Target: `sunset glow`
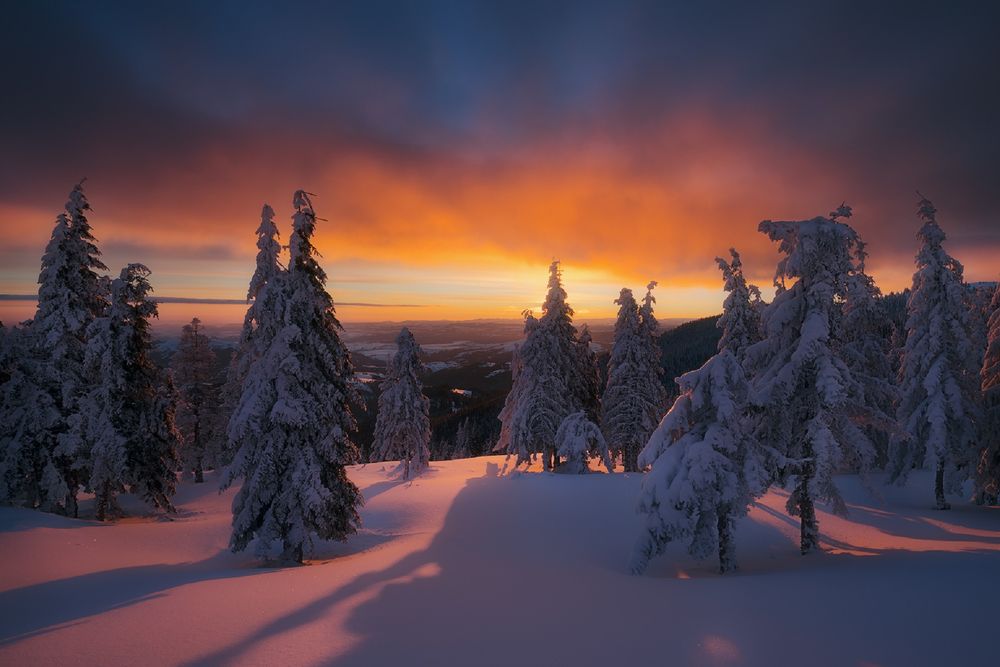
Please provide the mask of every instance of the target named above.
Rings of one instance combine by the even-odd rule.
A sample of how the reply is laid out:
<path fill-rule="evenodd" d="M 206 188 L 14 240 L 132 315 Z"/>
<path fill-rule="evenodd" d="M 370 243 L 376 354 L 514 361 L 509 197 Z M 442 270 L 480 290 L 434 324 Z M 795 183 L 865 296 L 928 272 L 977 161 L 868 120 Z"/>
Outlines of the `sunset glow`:
<path fill-rule="evenodd" d="M 887 35 L 837 31 L 857 17 L 817 11 L 814 21 L 846 40 L 832 53 L 815 53 L 806 34 L 784 32 L 781 20 L 749 28 L 755 17 L 735 14 L 725 40 L 710 45 L 682 28 L 704 18 L 655 5 L 634 11 L 504 8 L 500 6 L 458 9 L 457 22 L 421 35 L 423 23 L 442 20 L 441 8 L 374 18 L 355 6 L 302 26 L 289 14 L 254 8 L 252 22 L 220 7 L 210 22 L 192 28 L 179 15 L 167 21 L 143 10 L 108 17 L 101 8 L 47 21 L 22 17 L 45 31 L 30 42 L 52 44 L 29 61 L 4 65 L 15 84 L 35 90 L 1 112 L 5 158 L 0 168 L 0 294 L 32 294 L 42 248 L 71 185 L 86 175 L 96 234 L 112 270 L 131 260 L 149 264 L 158 295 L 240 300 L 253 267 L 254 230 L 262 203 L 272 204 L 287 236 L 291 192 L 301 186 L 317 195 L 318 243 L 343 320 L 514 317 L 540 303 L 548 261 L 562 259 L 572 305 L 585 317 L 611 317 L 618 289 L 659 279 L 659 308 L 664 317 L 694 317 L 719 312 L 721 296 L 713 258 L 737 245 L 753 280 L 768 288 L 776 255 L 755 226 L 760 219 L 799 219 L 825 213 L 845 199 L 855 208 L 853 224 L 869 243 L 869 267 L 885 291 L 908 285 L 915 245 L 914 189 L 926 189 L 940 208 L 951 251 L 965 263 L 969 280 L 995 280 L 1000 241 L 994 219 L 999 196 L 983 170 L 995 133 L 979 108 L 939 94 L 944 81 L 986 81 L 990 63 L 959 49 L 926 53 L 901 15 Z M 996 106 L 995 91 L 962 88 L 966 100 Z M 925 80 L 906 76 L 931 57 L 940 76 Z M 322 45 L 322 54 L 300 59 L 292 44 Z M 526 34 L 507 50 L 515 22 L 530 18 Z M 949 17 L 970 30 L 978 30 L 975 16 Z M 469 25 L 482 32 L 480 44 L 461 37 Z M 872 58 L 883 64 L 881 74 L 867 67 Z M 794 56 L 806 49 L 809 69 Z M 227 25 L 223 38 L 210 25 Z M 84 54 L 66 61 L 61 51 Z M 60 123 L 67 112 L 79 122 Z"/>

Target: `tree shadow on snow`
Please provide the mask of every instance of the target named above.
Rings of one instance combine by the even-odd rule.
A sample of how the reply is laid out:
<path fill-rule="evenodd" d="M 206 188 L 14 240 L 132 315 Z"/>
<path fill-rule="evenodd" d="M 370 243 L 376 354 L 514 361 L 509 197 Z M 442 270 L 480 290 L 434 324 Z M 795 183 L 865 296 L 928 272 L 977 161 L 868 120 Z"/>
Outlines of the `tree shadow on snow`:
<path fill-rule="evenodd" d="M 89 617 L 162 597 L 175 588 L 201 582 L 251 576 L 265 576 L 283 568 L 269 563 L 262 564 L 246 554 L 235 554 L 225 550 L 201 561 L 172 564 L 154 564 L 125 567 L 80 575 L 31 585 L 0 592 L 0 646 L 61 629 L 80 622 Z M 326 563 L 378 547 L 396 536 L 363 531 L 348 543 L 321 542 L 314 553 L 310 563 Z"/>
<path fill-rule="evenodd" d="M 587 663 L 618 663 L 622 643 L 602 641 L 608 627 L 634 636 L 636 647 L 645 645 L 641 635 L 654 629 L 627 627 L 627 617 L 606 606 L 610 598 L 624 604 L 634 591 L 648 589 L 652 580 L 627 574 L 628 557 L 641 523 L 633 511 L 638 479 L 614 475 L 497 477 L 500 468 L 491 462 L 484 477 L 468 480 L 451 503 L 442 526 L 426 549 L 409 554 L 385 569 L 360 575 L 340 588 L 250 632 L 242 640 L 188 664 L 197 665 L 237 664 L 251 658 L 262 645 L 348 609 L 346 627 L 333 630 L 358 640 L 346 653 L 328 658 L 328 665 L 394 664 L 415 659 L 422 664 L 524 664 L 527 655 L 531 664 L 573 663 L 569 656 L 577 655 Z M 568 627 L 581 628 L 593 623 L 594 639 L 569 646 L 562 640 Z M 497 630 L 507 628 L 544 640 L 532 641 L 530 654 L 520 640 L 503 640 Z"/>
<path fill-rule="evenodd" d="M 240 568 L 234 565 L 234 556 L 226 551 L 198 562 L 175 564 L 154 564 L 120 568 L 49 581 L 0 592 L 0 646 L 56 630 L 91 616 L 161 597 L 174 588 L 202 581 L 266 574 L 268 570 Z"/>

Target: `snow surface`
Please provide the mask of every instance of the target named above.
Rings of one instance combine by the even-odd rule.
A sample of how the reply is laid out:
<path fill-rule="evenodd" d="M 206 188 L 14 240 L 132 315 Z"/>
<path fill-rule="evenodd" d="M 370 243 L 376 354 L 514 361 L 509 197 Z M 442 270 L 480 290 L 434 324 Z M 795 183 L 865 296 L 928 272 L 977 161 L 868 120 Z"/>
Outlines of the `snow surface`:
<path fill-rule="evenodd" d="M 642 525 L 635 510 L 641 474 L 556 475 L 536 472 L 506 474 L 504 456 L 431 463 L 431 469 L 408 484 L 390 478 L 392 463 L 350 467 L 349 474 L 364 492 L 363 530 L 345 543 L 323 543 L 308 566 L 283 569 L 261 567 L 251 553 L 227 552 L 233 489 L 219 496 L 212 475 L 204 485 L 179 484 L 176 521 L 141 516 L 108 526 L 9 507 L 0 507 L 0 664 L 289 665 L 766 665 L 801 664 L 805 655 L 810 665 L 908 665 L 991 664 L 997 605 L 991 591 L 1000 579 L 1000 509 L 960 503 L 946 513 L 929 509 L 930 475 L 915 473 L 906 487 L 878 487 L 885 500 L 870 498 L 853 475 L 837 477 L 851 514 L 843 520 L 821 505 L 818 514 L 825 553 L 798 555 L 798 522 L 785 515 L 786 492 L 770 492 L 737 527 L 738 573 L 720 577 L 714 560 L 693 561 L 679 543 L 652 562 L 646 576 L 627 575 L 628 558 Z M 81 511 L 93 512 L 88 498 Z"/>

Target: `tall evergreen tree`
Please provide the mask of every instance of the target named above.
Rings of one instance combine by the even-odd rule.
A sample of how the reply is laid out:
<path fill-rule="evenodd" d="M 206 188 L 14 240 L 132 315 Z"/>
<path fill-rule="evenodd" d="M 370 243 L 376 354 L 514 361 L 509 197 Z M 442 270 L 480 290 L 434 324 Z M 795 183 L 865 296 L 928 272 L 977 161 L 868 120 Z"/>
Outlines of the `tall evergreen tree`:
<path fill-rule="evenodd" d="M 158 316 L 157 305 L 147 297 L 152 290 L 148 281 L 149 269 L 140 264 L 128 264 L 113 282 L 108 313 L 91 323 L 85 363 L 88 374 L 98 380 L 82 400 L 82 434 L 88 444 L 91 474 L 89 484 L 96 496 L 96 516 L 101 521 L 120 513 L 116 495 L 127 490 L 140 496 L 156 508 L 173 511 L 170 499 L 175 490 L 180 436 L 173 421 L 176 398 L 169 376 L 164 377 L 151 360 L 150 318 Z"/>
<path fill-rule="evenodd" d="M 573 310 L 566 301 L 567 295 L 563 287 L 559 262 L 553 260 L 549 270 L 548 292 L 541 317 L 536 320 L 528 311 L 525 315 L 525 339 L 515 354 L 512 387 L 499 418 L 502 425 L 497 448 L 517 455 L 517 464 L 533 460 L 541 452 L 545 470 L 552 470 L 559 462 L 555 444 L 555 436 L 559 426 L 566 416 L 583 408 L 588 384 L 586 378 L 576 330 L 572 323 Z"/>
<path fill-rule="evenodd" d="M 893 327 L 879 289 L 865 270 L 867 255 L 864 242 L 858 241 L 856 248 L 856 269 L 849 278 L 843 304 L 842 342 L 838 351 L 860 384 L 862 392 L 860 399 L 867 411 L 864 431 L 876 448 L 876 463 L 880 468 L 886 464 L 889 437 L 895 431 L 894 406 L 897 399 L 891 345 Z"/>
<path fill-rule="evenodd" d="M 654 315 L 652 290 L 657 284 L 651 281 L 641 307 L 636 303 L 631 290 L 623 288 L 615 301 L 619 308 L 608 366 L 608 379 L 602 399 L 602 428 L 609 445 L 616 454 L 621 456 L 625 472 L 639 471 L 638 456 L 662 416 L 666 395 L 661 379 L 661 374 L 658 323 Z"/>
<path fill-rule="evenodd" d="M 65 206 L 65 213 L 59 215 L 43 256 L 39 278 L 38 309 L 30 325 L 30 338 L 22 339 L 18 395 L 25 397 L 44 391 L 52 397 L 44 402 L 55 411 L 42 410 L 37 415 L 19 408 L 19 399 L 0 408 L 0 421 L 7 425 L 7 446 L 0 454 L 0 468 L 9 472 L 17 470 L 9 479 L 8 499 L 77 515 L 77 490 L 88 475 L 84 467 L 86 457 L 76 427 L 79 399 L 89 381 L 83 371 L 87 327 L 106 308 L 106 295 L 96 271 L 105 270 L 87 216 L 90 207 L 80 183 L 74 187 Z"/>
<path fill-rule="evenodd" d="M 203 332 L 200 319 L 196 317 L 183 327 L 178 348 L 171 361 L 172 369 L 180 400 L 177 412 L 177 425 L 183 437 L 182 459 L 186 467 L 190 469 L 196 483 L 204 482 L 204 468 L 206 456 L 212 453 L 208 451 L 218 402 L 218 388 L 214 382 L 216 355 L 209 338 Z"/>
<path fill-rule="evenodd" d="M 373 449 L 379 460 L 399 459 L 403 480 L 410 479 L 411 475 L 419 474 L 427 465 L 430 457 L 429 442 L 431 433 L 429 418 L 429 401 L 422 391 L 419 373 L 425 369 L 419 357 L 421 350 L 409 329 L 403 327 L 397 338 L 397 351 L 392 359 L 379 397 Z"/>
<path fill-rule="evenodd" d="M 622 288 L 615 302 L 619 307 L 608 364 L 608 380 L 601 400 L 602 410 L 601 426 L 610 448 L 616 457 L 621 456 L 626 471 L 637 471 L 637 457 L 649 436 L 644 437 L 642 423 L 643 408 L 638 379 L 644 374 L 641 365 L 644 360 L 638 306 L 630 289 Z"/>
<path fill-rule="evenodd" d="M 70 494 L 66 481 L 55 460 L 53 453 L 55 446 L 53 435 L 61 425 L 60 405 L 39 379 L 39 366 L 33 339 L 26 327 L 13 327 L 5 335 L 3 372 L 7 379 L 0 386 L 0 487 L 0 502 L 21 504 L 32 508 L 57 509 L 57 503 Z"/>
<path fill-rule="evenodd" d="M 852 228 L 836 218 L 849 216 L 849 208 L 844 206 L 832 215 L 799 222 L 761 222 L 758 229 L 780 244 L 779 249 L 785 255 L 778 265 L 775 278 L 776 297 L 763 311 L 763 340 L 747 349 L 747 364 L 753 373 L 752 400 L 760 412 L 758 440 L 769 444 L 776 454 L 775 475 L 782 482 L 790 474 L 794 485 L 787 504 L 789 513 L 800 518 L 800 545 L 803 555 L 818 547 L 820 541 L 814 504 L 819 500 L 830 500 L 836 513 L 846 513 L 846 507 L 835 484 L 834 474 L 845 467 L 867 472 L 874 457 L 874 447 L 854 419 L 865 412 L 861 386 L 837 352 L 842 332 L 840 302 L 846 293 L 859 238 Z M 785 283 L 796 280 L 789 288 Z"/>
<path fill-rule="evenodd" d="M 218 454 L 219 462 L 229 463 L 238 445 L 229 433 L 232 420 L 243 419 L 235 414 L 243 392 L 243 385 L 252 364 L 262 355 L 276 336 L 280 323 L 280 315 L 274 301 L 281 290 L 265 291 L 268 285 L 281 279 L 285 271 L 279 260 L 281 250 L 279 231 L 274 222 L 274 211 L 266 202 L 262 207 L 260 223 L 256 231 L 258 248 L 255 270 L 249 282 L 247 297 L 248 309 L 245 315 L 238 346 L 231 359 L 222 391 L 222 404 L 215 430 L 221 433 L 220 440 L 224 442 Z"/>
<path fill-rule="evenodd" d="M 890 469 L 893 480 L 903 482 L 913 468 L 932 466 L 935 471 L 935 500 L 937 509 L 947 509 L 946 493 L 959 493 L 975 464 L 977 423 L 979 418 L 980 352 L 973 341 L 972 321 L 961 263 L 947 254 L 942 245 L 946 237 L 936 220 L 936 209 L 928 199 L 921 198 L 917 213 L 924 223 L 917 235 L 921 243 L 907 307 L 906 339 L 900 373 L 900 396 L 896 419 L 908 436 L 894 438 L 890 452 Z"/>
<path fill-rule="evenodd" d="M 727 349 L 742 362 L 747 348 L 762 339 L 760 311 L 762 307 L 760 292 L 756 286 L 747 283 L 743 271 L 741 257 L 734 247 L 730 249 L 731 261 L 717 257 L 716 261 L 723 275 L 725 290 L 727 294 L 723 304 L 723 313 L 716 325 L 723 333 L 718 345 L 718 350 Z"/>
<path fill-rule="evenodd" d="M 988 342 L 981 373 L 981 385 L 984 406 L 981 450 L 978 469 L 977 486 L 981 500 L 995 504 L 1000 494 L 1000 282 L 998 282 L 992 298 L 988 323 Z"/>
<path fill-rule="evenodd" d="M 655 429 L 667 410 L 667 394 L 662 380 L 663 370 L 661 363 L 662 352 L 659 342 L 661 333 L 658 321 L 654 314 L 654 306 L 656 300 L 651 291 L 658 285 L 657 281 L 650 281 L 647 285 L 647 290 L 639 309 L 644 363 L 640 364 L 644 374 L 639 378 L 641 394 L 645 397 L 642 424 L 645 435 L 642 446 Z"/>
<path fill-rule="evenodd" d="M 601 380 L 597 357 L 591 346 L 593 339 L 588 324 L 584 323 L 579 332 L 577 345 L 582 383 L 581 403 L 588 419 L 595 423 L 599 421 L 601 412 L 600 407 Z"/>
<path fill-rule="evenodd" d="M 732 251 L 733 263 L 718 260 L 724 276 L 727 296 L 719 323 L 723 331 L 717 353 L 700 368 L 679 377 L 681 394 L 664 417 L 640 455 L 639 465 L 653 467 L 643 481 L 638 510 L 646 515 L 645 529 L 636 546 L 632 560 L 632 571 L 642 573 L 652 557 L 661 553 L 671 541 L 687 540 L 689 553 L 700 558 L 718 554 L 720 572 L 729 572 L 736 568 L 734 537 L 735 521 L 746 514 L 752 501 L 766 490 L 768 478 L 748 414 L 749 385 L 740 360 L 753 331 L 751 292 L 744 280 L 737 253 Z"/>
<path fill-rule="evenodd" d="M 326 274 L 317 262 L 312 239 L 317 219 L 308 194 L 300 190 L 293 196 L 293 229 L 290 239 L 290 260 L 287 272 L 278 272 L 266 281 L 255 301 L 268 315 L 260 320 L 270 326 L 272 314 L 276 334 L 250 365 L 239 403 L 229 427 L 230 437 L 239 447 L 223 487 L 242 477 L 245 481 L 234 499 L 231 549 L 242 551 L 256 538 L 258 555 L 267 558 L 273 542 L 281 542 L 283 561 L 301 562 L 314 538 L 343 540 L 356 531 L 360 521 L 358 506 L 363 502 L 359 490 L 347 477 L 346 465 L 356 462 L 358 452 L 348 435 L 356 428 L 350 405 L 356 398 L 352 383 L 353 369 L 347 348 L 343 345 L 332 299 L 326 289 Z"/>

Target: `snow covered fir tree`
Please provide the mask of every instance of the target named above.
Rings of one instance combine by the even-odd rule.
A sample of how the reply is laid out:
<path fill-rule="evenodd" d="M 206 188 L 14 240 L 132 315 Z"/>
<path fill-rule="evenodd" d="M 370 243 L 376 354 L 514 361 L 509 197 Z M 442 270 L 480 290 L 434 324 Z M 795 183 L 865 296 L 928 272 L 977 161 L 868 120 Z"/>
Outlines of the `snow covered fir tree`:
<path fill-rule="evenodd" d="M 103 264 L 87 215 L 91 209 L 80 182 L 71 190 L 64 212 L 59 215 L 42 259 L 36 313 L 25 329 L 11 335 L 11 344 L 17 347 L 13 365 L 13 383 L 6 387 L 6 395 L 0 409 L 0 499 L 77 515 L 77 490 L 87 479 L 86 456 L 74 425 L 79 409 L 78 403 L 90 381 L 84 370 L 87 328 L 107 307 L 106 289 L 97 273 L 108 268 Z"/>
<path fill-rule="evenodd" d="M 864 474 L 874 464 L 875 448 L 860 425 L 869 412 L 864 403 L 863 386 L 838 352 L 843 342 L 842 312 L 840 307 L 857 267 L 855 261 L 860 240 L 856 232 L 840 219 L 850 217 L 850 207 L 842 206 L 829 216 L 796 222 L 761 221 L 758 229 L 778 244 L 782 255 L 775 274 L 776 295 L 762 313 L 763 340 L 747 349 L 746 363 L 751 377 L 751 400 L 758 413 L 757 437 L 772 452 L 771 467 L 778 482 L 790 481 L 792 488 L 787 504 L 788 513 L 800 519 L 800 552 L 807 553 L 819 548 L 819 532 L 815 506 L 819 500 L 831 502 L 834 512 L 844 514 L 847 510 L 835 481 L 835 473 L 850 468 Z"/>
<path fill-rule="evenodd" d="M 501 431 L 496 449 L 516 456 L 517 464 L 528 463 L 541 453 L 544 470 L 553 470 L 559 463 L 559 456 L 556 450 L 555 437 L 562 420 L 569 415 L 593 404 L 590 359 L 582 353 L 577 331 L 572 322 L 574 312 L 567 302 L 567 294 L 563 286 L 559 261 L 553 261 L 549 268 L 548 294 L 542 308 L 542 316 L 537 319 L 529 312 L 525 313 L 525 338 L 514 354 L 512 365 L 512 386 L 500 415 Z"/>
<path fill-rule="evenodd" d="M 865 419 L 870 423 L 861 426 L 875 448 L 875 466 L 884 467 L 887 461 L 890 435 L 898 432 L 894 412 L 898 394 L 895 383 L 891 344 L 894 331 L 881 292 L 870 275 L 865 270 L 867 255 L 865 243 L 859 240 L 855 248 L 856 268 L 850 276 L 843 300 L 843 340 L 839 348 L 839 353 L 860 385 L 862 395 L 859 399 L 867 410 Z"/>
<path fill-rule="evenodd" d="M 317 219 L 308 193 L 298 190 L 293 196 L 293 224 L 289 242 L 289 268 L 272 273 L 260 288 L 253 306 L 254 332 L 268 332 L 266 348 L 258 341 L 242 387 L 241 397 L 229 425 L 229 437 L 238 447 L 224 482 L 224 488 L 239 479 L 244 480 L 233 501 L 232 550 L 241 551 L 255 540 L 257 556 L 268 559 L 274 544 L 279 544 L 283 562 L 301 562 L 315 539 L 343 540 L 356 531 L 360 521 L 358 509 L 362 502 L 361 493 L 347 475 L 346 466 L 357 461 L 358 451 L 350 436 L 356 424 L 350 407 L 356 400 L 351 359 L 342 339 L 332 299 L 326 289 L 326 274 L 318 264 L 313 239 Z M 271 245 L 264 243 L 265 265 L 271 270 Z M 267 229 L 259 238 L 273 238 L 273 233 Z"/>
<path fill-rule="evenodd" d="M 401 477 L 406 480 L 419 473 L 428 465 L 430 454 L 428 445 L 431 433 L 429 418 L 429 400 L 423 395 L 419 375 L 425 369 L 420 359 L 421 350 L 409 328 L 403 327 L 397 338 L 397 351 L 391 360 L 378 402 L 378 412 L 374 436 L 373 452 L 378 460 L 399 460 Z"/>
<path fill-rule="evenodd" d="M 651 292 L 656 283 L 650 282 L 641 309 L 637 304 L 630 289 L 623 288 L 615 302 L 619 307 L 610 357 L 608 363 L 608 378 L 601 402 L 602 410 L 602 428 L 613 451 L 621 457 L 625 472 L 639 472 L 638 456 L 663 413 L 666 398 L 661 376 L 662 371 L 659 361 L 658 324 L 653 314 L 654 299 Z"/>
<path fill-rule="evenodd" d="M 719 259 L 728 293 L 718 325 L 723 329 L 717 353 L 700 368 L 677 378 L 682 392 L 657 427 L 639 456 L 639 466 L 652 466 L 642 481 L 639 510 L 644 516 L 644 530 L 635 547 L 631 562 L 632 572 L 644 572 L 651 558 L 663 552 L 669 543 L 685 541 L 690 554 L 701 559 L 717 553 L 720 573 L 736 569 L 734 527 L 736 520 L 745 515 L 753 499 L 766 491 L 769 479 L 748 408 L 750 387 L 741 362 L 747 347 L 757 335 L 756 312 L 750 298 L 753 289 L 744 280 L 739 256 L 734 250 L 732 264 Z"/>
<path fill-rule="evenodd" d="M 97 520 L 105 520 L 121 514 L 116 497 L 127 490 L 141 497 L 156 508 L 172 511 L 171 497 L 175 492 L 180 436 L 175 424 L 177 396 L 172 384 L 151 361 L 150 319 L 157 316 L 157 306 L 150 298 L 149 269 L 141 264 L 129 264 L 112 283 L 110 303 L 107 314 L 96 319 L 89 327 L 85 367 L 89 376 L 98 379 L 81 400 L 79 432 L 87 453 L 90 473 L 89 488 L 94 490 Z"/>
<path fill-rule="evenodd" d="M 593 459 L 604 465 L 608 473 L 613 473 L 614 466 L 609 449 L 600 428 L 589 419 L 586 411 L 579 411 L 568 416 L 563 420 L 557 431 L 555 440 L 558 454 L 563 461 L 558 470 L 560 472 L 574 474 L 584 474 L 590 471 L 589 461 Z"/>
<path fill-rule="evenodd" d="M 260 358 L 277 334 L 279 323 L 276 302 L 279 290 L 266 291 L 265 287 L 283 275 L 284 267 L 280 262 L 281 248 L 279 231 L 274 221 L 274 209 L 266 203 L 262 206 L 260 223 L 256 230 L 257 242 L 256 266 L 248 285 L 246 301 L 249 305 L 245 315 L 236 350 L 230 360 L 222 392 L 221 407 L 216 429 L 221 431 L 220 442 L 224 443 L 219 454 L 220 462 L 229 463 L 239 445 L 238 438 L 229 433 L 231 425 L 239 422 L 241 418 L 235 415 L 242 395 L 244 382 L 253 362 Z"/>
<path fill-rule="evenodd" d="M 947 495 L 961 493 L 961 484 L 972 476 L 978 452 L 976 438 L 980 415 L 980 378 L 982 351 L 975 341 L 972 316 L 963 277 L 963 266 L 943 249 L 945 234 L 937 222 L 937 210 L 927 198 L 921 198 L 917 213 L 923 224 L 916 235 L 921 244 L 916 259 L 916 269 L 907 305 L 906 340 L 902 353 L 897 418 L 906 435 L 893 438 L 889 464 L 892 477 L 904 482 L 912 469 L 930 466 L 935 472 L 934 498 L 937 509 L 949 509 Z"/>
<path fill-rule="evenodd" d="M 999 281 L 992 298 L 988 323 L 988 341 L 981 373 L 981 386 L 983 401 L 983 407 L 980 450 L 977 472 L 977 493 L 979 501 L 996 505 L 1000 491 L 1000 283 Z"/>

